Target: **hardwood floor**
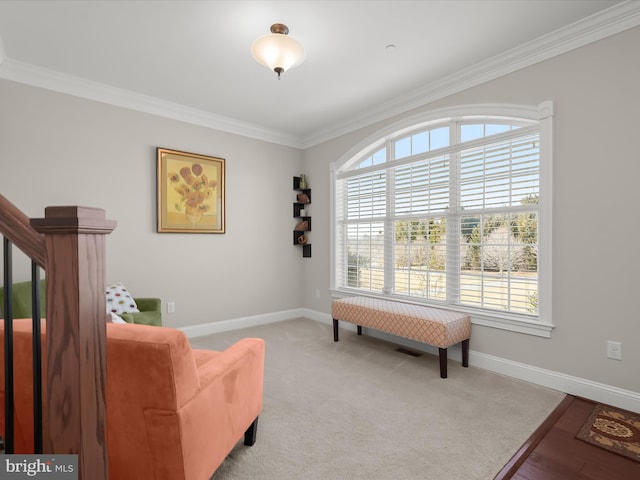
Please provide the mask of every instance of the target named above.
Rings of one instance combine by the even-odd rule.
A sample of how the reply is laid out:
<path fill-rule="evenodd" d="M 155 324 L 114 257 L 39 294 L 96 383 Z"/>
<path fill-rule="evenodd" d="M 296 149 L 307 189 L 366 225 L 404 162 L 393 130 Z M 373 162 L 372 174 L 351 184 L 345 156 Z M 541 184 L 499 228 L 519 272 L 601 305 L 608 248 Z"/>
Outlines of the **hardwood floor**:
<path fill-rule="evenodd" d="M 495 478 L 496 480 L 640 480 L 640 463 L 576 439 L 576 435 L 596 404 L 588 400 L 568 395 Z"/>

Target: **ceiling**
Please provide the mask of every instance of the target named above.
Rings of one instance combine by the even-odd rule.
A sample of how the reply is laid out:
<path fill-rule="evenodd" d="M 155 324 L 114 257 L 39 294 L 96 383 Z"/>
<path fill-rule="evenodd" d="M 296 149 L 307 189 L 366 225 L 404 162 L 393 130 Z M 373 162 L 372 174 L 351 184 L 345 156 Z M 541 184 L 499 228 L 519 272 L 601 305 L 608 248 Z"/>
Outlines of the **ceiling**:
<path fill-rule="evenodd" d="M 609 0 L 570 0 L 280 1 L 1 1 L 0 6 L 0 77 L 293 146 L 306 147 L 411 108 L 570 49 L 640 23 L 640 3 Z M 268 33 L 271 23 L 286 23 L 292 36 L 306 48 L 305 63 L 284 73 L 281 79 L 251 58 L 250 45 L 258 37 Z"/>

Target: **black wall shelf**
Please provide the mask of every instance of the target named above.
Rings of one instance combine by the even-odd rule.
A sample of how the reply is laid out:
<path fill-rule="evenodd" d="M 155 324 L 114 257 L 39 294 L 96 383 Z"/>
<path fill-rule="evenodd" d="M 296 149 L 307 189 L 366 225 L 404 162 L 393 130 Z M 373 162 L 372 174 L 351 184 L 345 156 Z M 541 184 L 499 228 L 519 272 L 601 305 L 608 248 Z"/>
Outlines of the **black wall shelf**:
<path fill-rule="evenodd" d="M 296 227 L 303 221 L 307 221 L 307 226 L 305 230 L 293 230 L 293 244 L 301 246 L 303 257 L 311 257 L 311 245 L 308 239 L 308 234 L 311 230 L 311 218 L 306 211 L 304 216 L 301 215 L 301 210 L 306 210 L 311 202 L 311 189 L 307 188 L 300 188 L 300 177 L 293 176 L 293 189 L 296 193 L 296 202 L 293 203 L 293 216 L 296 220 Z M 309 201 L 300 201 L 299 195 L 302 194 L 307 196 Z M 306 243 L 300 243 L 300 237 L 306 237 Z"/>

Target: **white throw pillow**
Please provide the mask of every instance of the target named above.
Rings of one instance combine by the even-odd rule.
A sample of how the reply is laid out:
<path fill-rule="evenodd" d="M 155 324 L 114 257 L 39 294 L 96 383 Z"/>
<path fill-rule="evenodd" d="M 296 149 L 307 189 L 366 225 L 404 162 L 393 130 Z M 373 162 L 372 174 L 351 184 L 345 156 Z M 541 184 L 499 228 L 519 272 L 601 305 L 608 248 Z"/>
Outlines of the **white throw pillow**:
<path fill-rule="evenodd" d="M 129 292 L 122 283 L 113 283 L 115 284 L 108 285 L 106 289 L 106 301 L 107 311 L 118 315 L 124 313 L 132 313 L 139 312 L 135 301 Z"/>

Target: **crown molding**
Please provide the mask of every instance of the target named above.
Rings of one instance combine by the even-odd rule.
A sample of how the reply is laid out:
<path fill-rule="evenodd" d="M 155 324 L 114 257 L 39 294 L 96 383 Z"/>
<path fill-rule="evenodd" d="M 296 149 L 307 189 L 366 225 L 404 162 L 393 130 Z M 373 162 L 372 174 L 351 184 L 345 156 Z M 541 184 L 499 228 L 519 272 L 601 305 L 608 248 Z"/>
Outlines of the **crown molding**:
<path fill-rule="evenodd" d="M 158 116 L 260 140 L 296 148 L 300 148 L 300 140 L 298 136 L 270 129 L 186 106 L 93 81 L 10 59 L 5 57 L 4 62 L 0 62 L 0 78 L 49 90 Z M 0 49 L 0 61 L 4 57 Z"/>
<path fill-rule="evenodd" d="M 336 124 L 307 136 L 300 136 L 241 121 L 167 101 L 46 69 L 7 58 L 0 38 L 0 78 L 100 102 L 251 138 L 301 149 L 305 149 L 378 122 L 409 111 L 445 97 L 513 72 L 628 29 L 640 25 L 640 2 L 627 0 L 606 10 L 467 68 L 368 110 L 363 111 L 356 117 Z"/>
<path fill-rule="evenodd" d="M 640 25 L 640 2 L 628 0 L 622 3 L 512 49 L 429 84 L 422 88 L 395 98 L 391 101 L 377 105 L 376 108 L 363 111 L 356 117 L 305 137 L 301 138 L 302 148 L 308 148 L 356 130 L 390 118 L 467 89 L 535 64 L 610 36 Z"/>

